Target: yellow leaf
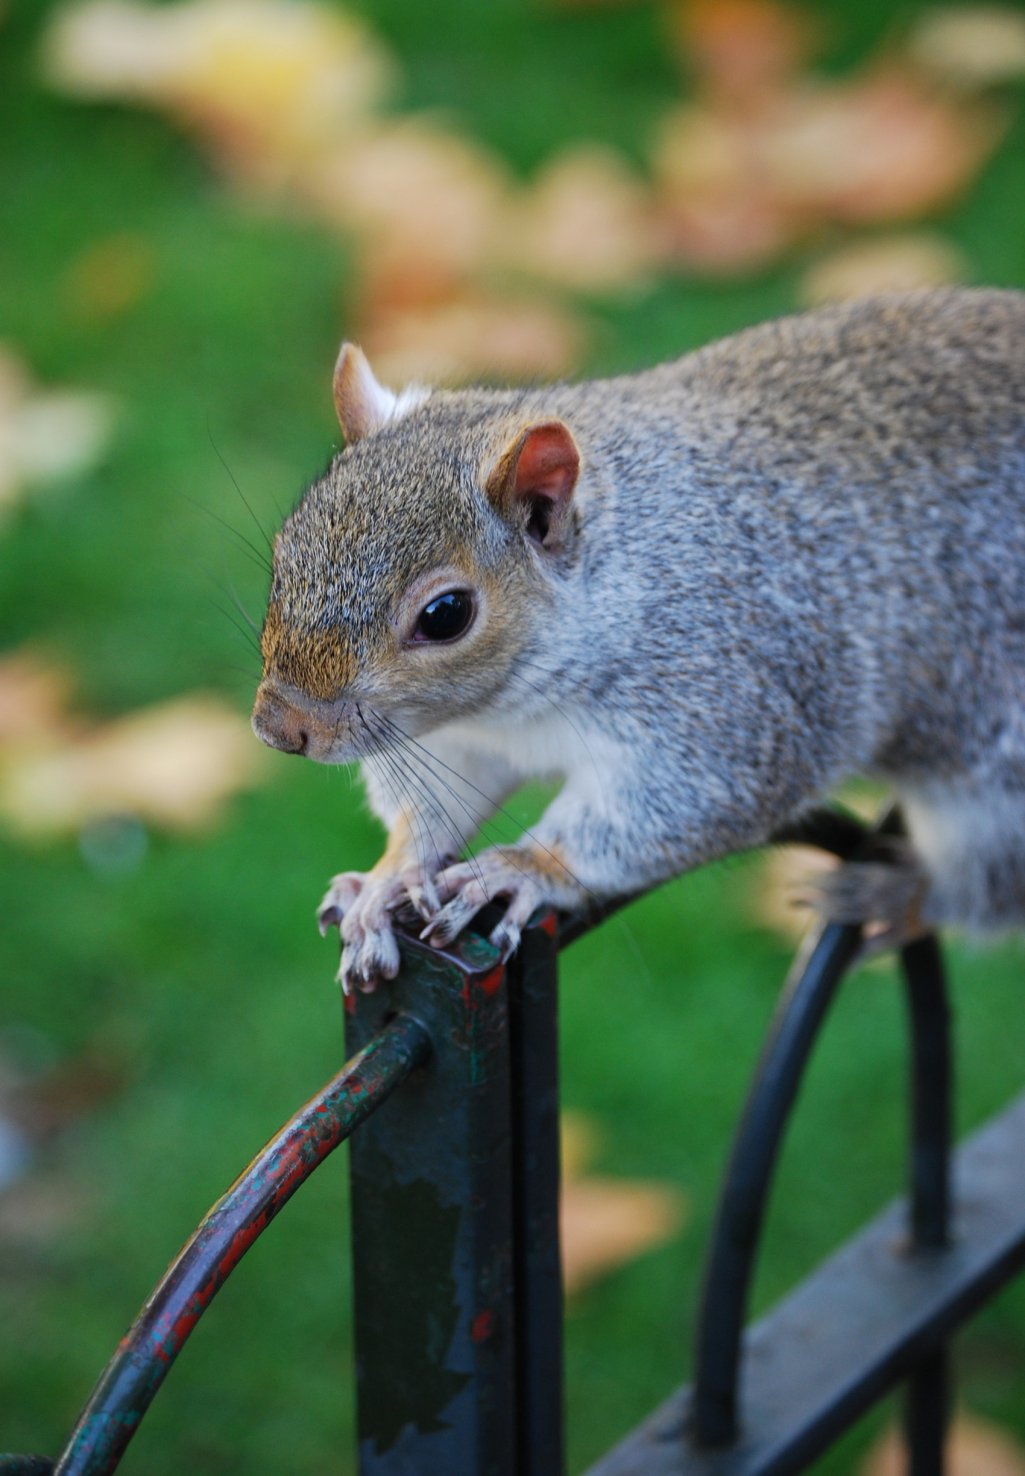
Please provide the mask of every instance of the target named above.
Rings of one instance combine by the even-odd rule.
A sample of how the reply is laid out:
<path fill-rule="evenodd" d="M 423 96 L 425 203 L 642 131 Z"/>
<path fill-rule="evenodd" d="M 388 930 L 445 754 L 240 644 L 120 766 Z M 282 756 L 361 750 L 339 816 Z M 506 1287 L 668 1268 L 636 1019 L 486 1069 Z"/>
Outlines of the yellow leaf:
<path fill-rule="evenodd" d="M 339 10 L 301 0 L 189 0 L 159 7 L 128 0 L 82 0 L 59 11 L 45 37 L 44 64 L 50 82 L 79 96 L 125 98 L 162 107 L 197 130 L 230 169 L 265 186 L 286 183 L 297 168 L 379 107 L 394 74 L 389 56 L 359 21 Z"/>

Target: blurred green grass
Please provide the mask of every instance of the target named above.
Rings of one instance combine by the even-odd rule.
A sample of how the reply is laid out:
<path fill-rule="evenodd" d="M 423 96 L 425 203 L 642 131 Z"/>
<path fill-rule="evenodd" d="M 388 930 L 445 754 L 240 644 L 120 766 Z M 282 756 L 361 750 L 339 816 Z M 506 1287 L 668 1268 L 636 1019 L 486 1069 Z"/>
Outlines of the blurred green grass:
<path fill-rule="evenodd" d="M 233 481 L 269 528 L 337 443 L 327 383 L 345 300 L 345 254 L 322 231 L 243 208 L 220 191 L 197 152 L 165 123 L 124 108 L 68 104 L 37 84 L 36 44 L 49 5 L 13 7 L 0 36 L 0 335 L 19 347 L 40 379 L 106 388 L 125 406 L 117 440 L 103 467 L 20 510 L 3 532 L 0 624 L 5 648 L 29 641 L 71 664 L 89 708 L 111 714 L 195 687 L 221 688 L 245 710 L 257 672 L 254 656 L 222 609 L 233 590 L 258 615 L 263 577 L 218 519 L 259 540 Z M 331 950 L 312 927 L 312 908 L 330 871 L 371 862 L 380 841 L 346 775 L 279 760 L 266 787 L 233 803 L 227 823 L 194 841 L 154 835 L 138 870 L 106 876 L 89 869 L 75 843 L 0 848 L 2 1018 L 58 1058 L 99 1039 L 132 1062 L 127 1090 L 49 1150 L 39 1172 L 78 1187 L 84 1206 L 60 1235 L 0 1253 L 0 1446 L 55 1454 L 102 1364 L 174 1249 L 261 1142 L 338 1065 L 343 1045 Z M 754 923 L 752 865 L 732 862 L 663 888 L 566 955 L 561 994 L 564 1099 L 601 1124 L 601 1170 L 679 1182 L 691 1211 L 680 1241 L 624 1268 L 572 1304 L 567 1333 L 571 1470 L 593 1459 L 686 1375 L 700 1261 L 726 1144 L 786 963 L 786 947 Z M 344 1163 L 340 1154 L 314 1178 L 227 1286 L 155 1403 L 123 1468 L 155 1476 L 343 1472 L 353 1470 Z M 407 75 L 404 104 L 448 108 L 521 169 L 578 136 L 606 138 L 637 155 L 657 111 L 678 91 L 652 6 L 562 14 L 516 2 L 381 0 L 360 7 L 398 53 Z M 764 1307 L 895 1191 L 903 1171 L 903 1008 L 890 970 L 872 969 L 851 980 L 821 1042 L 784 1155 L 756 1297 Z M 673 282 L 634 302 L 591 308 L 598 327 L 588 370 L 642 365 L 794 305 L 799 262 L 735 287 Z M 1021 947 L 954 953 L 962 1128 L 977 1122 L 1022 1084 Z M 943 224 L 982 280 L 1025 285 L 1018 179 L 1025 135 L 1020 119 L 979 183 Z M 960 1383 L 968 1404 L 1025 1435 L 1025 1288 L 1014 1288 L 960 1339 Z M 154 252 L 154 288 L 129 313 L 103 323 L 82 321 L 68 308 L 67 271 L 84 247 L 115 231 L 140 235 Z M 849 7 L 821 4 L 835 37 L 834 60 L 857 55 L 895 23 L 890 5 Z M 877 1418 L 818 1468 L 848 1472 Z"/>

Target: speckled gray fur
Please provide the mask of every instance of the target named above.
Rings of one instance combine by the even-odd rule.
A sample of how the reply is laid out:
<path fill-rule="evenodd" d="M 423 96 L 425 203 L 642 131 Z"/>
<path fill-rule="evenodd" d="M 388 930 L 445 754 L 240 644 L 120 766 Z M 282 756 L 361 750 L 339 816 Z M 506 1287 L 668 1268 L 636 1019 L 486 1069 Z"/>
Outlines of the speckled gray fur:
<path fill-rule="evenodd" d="M 765 840 L 776 828 L 854 774 L 883 775 L 906 803 L 914 843 L 930 879 L 927 917 L 985 926 L 1021 923 L 1025 906 L 1025 297 L 1012 292 L 955 290 L 887 297 L 767 324 L 640 375 L 529 390 L 442 392 L 343 454 L 282 531 L 274 581 L 296 644 L 316 623 L 341 624 L 364 691 L 457 768 L 469 761 L 480 793 L 491 771 L 465 733 L 551 720 L 554 700 L 595 757 L 593 783 L 568 784 L 535 833 L 561 854 L 577 883 L 550 889 L 559 904 L 633 889 Z M 504 641 L 489 671 L 460 671 L 446 694 L 419 690 L 407 701 L 374 677 L 375 643 L 400 586 L 470 543 L 476 567 L 513 589 Z M 481 479 L 520 427 L 558 417 L 571 429 L 583 458 L 572 533 L 559 555 L 539 554 L 487 501 Z M 532 767 L 552 768 L 548 754 L 534 766 L 527 738 L 523 765 L 495 760 L 495 800 Z M 386 794 L 377 775 L 376 808 L 394 819 L 396 776 Z M 449 716 L 464 724 L 447 749 L 443 736 Z"/>

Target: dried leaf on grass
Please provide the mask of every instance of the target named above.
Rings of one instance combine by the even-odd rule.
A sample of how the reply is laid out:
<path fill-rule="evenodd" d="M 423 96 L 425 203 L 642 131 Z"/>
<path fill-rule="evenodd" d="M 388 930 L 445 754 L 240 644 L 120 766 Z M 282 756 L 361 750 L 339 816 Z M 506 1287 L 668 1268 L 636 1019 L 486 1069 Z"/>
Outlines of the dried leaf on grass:
<path fill-rule="evenodd" d="M 389 88 L 394 71 L 389 56 L 360 22 L 343 11 L 302 0 L 189 0 L 159 7 L 126 0 L 84 0 L 60 10 L 45 37 L 44 66 L 51 82 L 81 97 L 129 99 L 164 107 L 199 134 L 229 170 L 265 185 L 287 182 L 296 168 L 378 107 Z"/>
<path fill-rule="evenodd" d="M 598 145 L 580 145 L 559 154 L 543 168 L 530 187 L 509 203 L 496 254 L 509 268 L 573 290 L 599 293 L 637 286 L 647 279 L 662 252 L 662 236 L 651 206 L 650 191 L 615 151 Z"/>
<path fill-rule="evenodd" d="M 917 22 L 909 40 L 909 55 L 914 63 L 944 81 L 972 90 L 1025 76 L 1025 15 L 1018 9 L 984 5 L 955 6 L 926 11 Z"/>
<path fill-rule="evenodd" d="M 925 232 L 850 242 L 814 262 L 804 273 L 799 290 L 802 304 L 813 307 L 875 294 L 938 286 L 963 280 L 968 270 L 964 257 L 953 245 L 938 235 Z"/>
<path fill-rule="evenodd" d="M 619 1266 L 671 1239 L 683 1224 L 685 1209 L 683 1197 L 674 1186 L 650 1181 L 638 1181 L 586 1175 L 584 1169 L 599 1139 L 593 1123 L 577 1114 L 562 1115 L 563 1181 L 560 1215 L 564 1282 L 567 1293 L 576 1293 Z"/>
<path fill-rule="evenodd" d="M 74 729 L 67 712 L 73 684 L 70 675 L 61 667 L 32 652 L 20 651 L 0 657 L 0 753 L 20 745 L 37 747 L 40 742 L 53 742 L 55 738 L 68 736 Z"/>
<path fill-rule="evenodd" d="M 1025 1476 L 1025 1449 L 1020 1442 L 998 1426 L 962 1412 L 955 1419 L 951 1427 L 944 1466 L 945 1476 Z M 876 1443 L 860 1469 L 860 1476 L 906 1476 L 908 1469 L 906 1451 L 899 1431 L 892 1427 Z"/>
<path fill-rule="evenodd" d="M 527 379 L 567 373 L 579 355 L 581 331 L 575 316 L 554 305 L 530 299 L 522 300 L 481 293 L 469 293 L 433 304 L 396 310 L 383 307 L 371 315 L 357 333 L 383 382 L 397 385 L 412 380 L 451 384 L 470 379 Z"/>
<path fill-rule="evenodd" d="M 817 27 L 808 12 L 769 0 L 676 0 L 667 7 L 674 43 L 686 70 L 696 72 L 709 90 L 730 95 L 745 108 L 756 95 L 768 87 L 774 89 L 806 62 L 813 51 Z"/>
<path fill-rule="evenodd" d="M 803 81 L 765 97 L 757 107 L 742 109 L 711 102 L 689 104 L 668 114 L 661 127 L 653 157 L 657 186 L 672 236 L 674 254 L 683 264 L 724 273 L 749 270 L 773 259 L 826 223 L 860 225 L 917 218 L 950 202 L 970 181 L 995 146 L 1003 126 L 995 112 L 974 102 L 944 97 L 908 69 L 890 65 L 843 85 Z"/>
<path fill-rule="evenodd" d="M 264 770 L 264 755 L 244 718 L 215 696 L 194 695 L 162 703 L 105 724 L 92 724 L 68 710 L 71 682 L 64 670 L 27 651 L 0 660 L 0 816 L 23 834 L 42 836 L 74 831 L 100 818 L 129 815 L 173 828 L 192 828 L 211 823 L 230 794 L 255 782 Z"/>
<path fill-rule="evenodd" d="M 368 301 L 394 304 L 429 301 L 479 270 L 490 254 L 510 186 L 506 172 L 493 154 L 431 120 L 420 118 L 382 124 L 365 130 L 324 155 L 299 181 L 302 194 L 322 218 L 355 234 L 362 245 L 359 267 L 362 291 Z"/>
<path fill-rule="evenodd" d="M 81 391 L 61 390 L 41 390 L 35 386 L 26 368 L 13 351 L 0 345 L 0 516 L 23 496 L 51 482 L 84 472 L 97 461 L 105 449 L 113 427 L 115 407 L 109 396 Z"/>
<path fill-rule="evenodd" d="M 152 245 L 144 236 L 126 232 L 106 236 L 90 244 L 71 263 L 64 276 L 64 294 L 72 313 L 78 320 L 89 323 L 104 322 L 117 317 L 133 308 L 149 291 L 154 277 L 155 261 Z"/>
<path fill-rule="evenodd" d="M 825 877 L 837 867 L 837 860 L 822 850 L 805 846 L 788 846 L 768 851 L 753 876 L 755 917 L 758 923 L 796 944 L 807 932 L 812 915 L 809 902 L 818 880 Z"/>
<path fill-rule="evenodd" d="M 128 814 L 172 828 L 200 828 L 215 820 L 229 795 L 255 782 L 262 766 L 262 756 L 245 719 L 214 696 L 195 695 L 163 703 L 88 731 L 74 743 L 46 751 L 21 749 L 8 755 L 0 768 L 0 815 L 23 834 L 47 835 L 75 830 L 96 817 Z"/>

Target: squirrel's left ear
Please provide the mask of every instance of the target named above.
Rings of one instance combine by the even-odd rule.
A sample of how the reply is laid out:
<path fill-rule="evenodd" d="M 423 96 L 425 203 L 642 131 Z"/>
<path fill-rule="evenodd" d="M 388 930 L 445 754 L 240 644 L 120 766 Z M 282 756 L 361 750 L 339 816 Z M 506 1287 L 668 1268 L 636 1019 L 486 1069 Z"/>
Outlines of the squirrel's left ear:
<path fill-rule="evenodd" d="M 563 545 L 569 526 L 571 501 L 580 471 L 580 454 L 570 430 L 562 421 L 549 421 L 533 425 L 521 434 L 502 456 L 486 482 L 487 493 L 499 510 L 522 525 L 527 535 L 546 549 L 555 550 Z"/>
<path fill-rule="evenodd" d="M 399 418 L 427 398 L 428 391 L 418 385 L 411 385 L 397 395 L 378 382 L 365 355 L 359 346 L 345 341 L 340 350 L 333 375 L 333 396 L 337 415 L 347 443 L 351 444 L 375 432 L 388 422 Z"/>

